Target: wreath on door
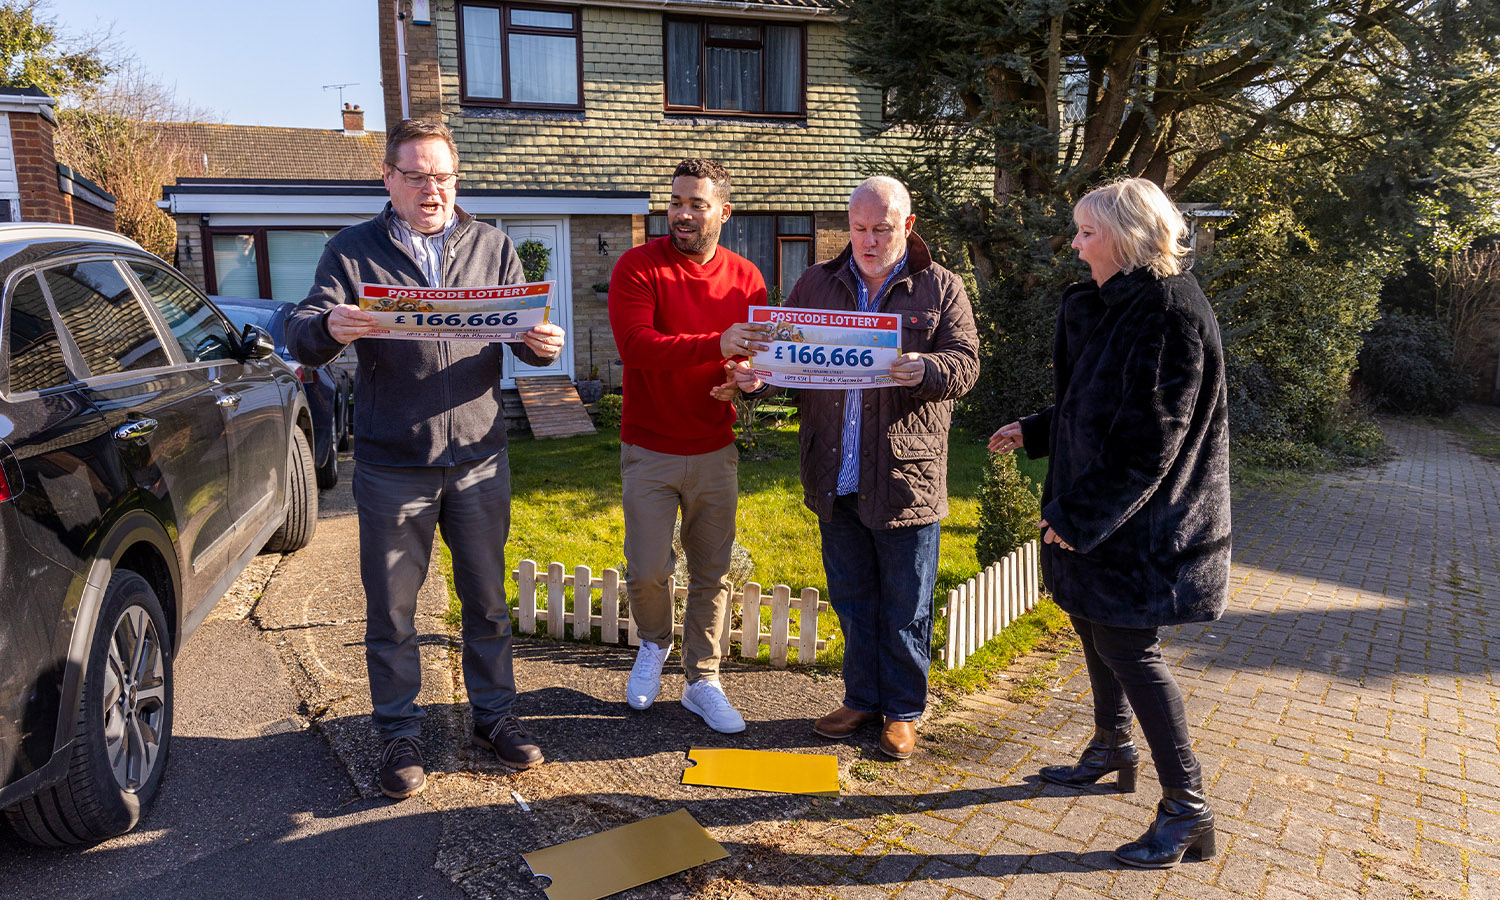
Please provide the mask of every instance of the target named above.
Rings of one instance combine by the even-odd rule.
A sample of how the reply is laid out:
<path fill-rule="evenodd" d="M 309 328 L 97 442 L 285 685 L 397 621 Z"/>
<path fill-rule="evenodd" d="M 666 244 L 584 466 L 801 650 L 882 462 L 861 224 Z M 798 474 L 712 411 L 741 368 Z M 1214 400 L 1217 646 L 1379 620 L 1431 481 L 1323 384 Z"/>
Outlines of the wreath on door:
<path fill-rule="evenodd" d="M 526 282 L 537 282 L 543 279 L 550 266 L 550 249 L 538 240 L 532 239 L 527 239 L 518 244 L 516 250 L 521 261 Z"/>

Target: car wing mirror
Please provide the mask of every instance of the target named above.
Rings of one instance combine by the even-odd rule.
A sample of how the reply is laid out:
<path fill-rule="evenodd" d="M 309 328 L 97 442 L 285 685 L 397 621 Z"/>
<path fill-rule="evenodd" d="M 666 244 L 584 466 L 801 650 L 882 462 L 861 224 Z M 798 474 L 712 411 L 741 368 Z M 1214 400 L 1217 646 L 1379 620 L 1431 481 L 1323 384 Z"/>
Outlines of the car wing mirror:
<path fill-rule="evenodd" d="M 264 359 L 275 354 L 275 343 L 268 331 L 254 324 L 246 324 L 240 336 L 240 342 L 241 354 L 247 359 Z"/>

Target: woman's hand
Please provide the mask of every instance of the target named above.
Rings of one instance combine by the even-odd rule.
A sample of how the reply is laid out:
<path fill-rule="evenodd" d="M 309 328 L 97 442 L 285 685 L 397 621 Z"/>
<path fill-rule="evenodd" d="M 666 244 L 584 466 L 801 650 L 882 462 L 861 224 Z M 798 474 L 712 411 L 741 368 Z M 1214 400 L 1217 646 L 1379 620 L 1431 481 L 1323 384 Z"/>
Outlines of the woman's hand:
<path fill-rule="evenodd" d="M 1044 530 L 1042 540 L 1044 544 L 1056 544 L 1062 549 L 1073 552 L 1075 548 L 1068 544 L 1053 530 L 1045 519 L 1038 521 L 1037 528 Z"/>
<path fill-rule="evenodd" d="M 1021 427 L 1017 420 L 1003 426 L 992 435 L 988 442 L 988 449 L 992 452 L 1006 453 L 1023 447 Z"/>

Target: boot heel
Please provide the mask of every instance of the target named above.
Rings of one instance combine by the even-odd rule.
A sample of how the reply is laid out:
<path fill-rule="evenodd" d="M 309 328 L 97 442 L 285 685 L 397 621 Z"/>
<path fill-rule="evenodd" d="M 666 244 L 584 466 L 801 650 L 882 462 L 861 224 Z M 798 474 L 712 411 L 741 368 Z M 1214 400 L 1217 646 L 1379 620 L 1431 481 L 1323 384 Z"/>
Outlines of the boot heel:
<path fill-rule="evenodd" d="M 1196 849 L 1199 861 L 1208 861 L 1217 854 L 1215 829 L 1211 826 L 1195 843 L 1192 849 Z"/>
<path fill-rule="evenodd" d="M 1130 765 L 1118 770 L 1117 785 L 1119 791 L 1123 793 L 1135 793 L 1137 785 L 1137 766 Z"/>

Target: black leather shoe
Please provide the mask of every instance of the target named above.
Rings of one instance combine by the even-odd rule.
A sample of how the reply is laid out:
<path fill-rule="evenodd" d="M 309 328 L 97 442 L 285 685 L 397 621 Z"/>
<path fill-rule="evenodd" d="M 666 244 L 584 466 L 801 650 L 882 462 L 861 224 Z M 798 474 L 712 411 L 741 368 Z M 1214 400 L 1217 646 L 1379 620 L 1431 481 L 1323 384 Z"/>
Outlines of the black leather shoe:
<path fill-rule="evenodd" d="M 1213 815 L 1199 786 L 1187 788 L 1163 788 L 1163 797 L 1158 806 L 1156 819 L 1141 838 L 1123 845 L 1114 852 L 1115 858 L 1124 864 L 1139 868 L 1170 868 L 1176 866 L 1187 852 L 1195 852 L 1200 860 L 1210 860 L 1216 853 L 1216 839 Z"/>
<path fill-rule="evenodd" d="M 1082 786 L 1094 783 L 1110 772 L 1118 772 L 1117 787 L 1123 793 L 1133 793 L 1136 789 L 1136 779 L 1138 764 L 1138 753 L 1129 731 L 1119 732 L 1096 730 L 1094 737 L 1083 751 L 1077 764 L 1072 766 L 1047 766 L 1040 770 L 1040 777 L 1051 783 L 1067 786 Z"/>
<path fill-rule="evenodd" d="M 404 799 L 423 790 L 426 781 L 423 761 L 419 743 L 412 737 L 399 737 L 389 741 L 384 745 L 380 759 L 379 782 L 381 790 L 386 796 L 396 799 Z"/>
<path fill-rule="evenodd" d="M 545 760 L 539 747 L 519 719 L 513 715 L 507 715 L 487 725 L 476 724 L 472 736 L 473 744 L 494 751 L 501 763 L 514 769 L 525 770 Z"/>

